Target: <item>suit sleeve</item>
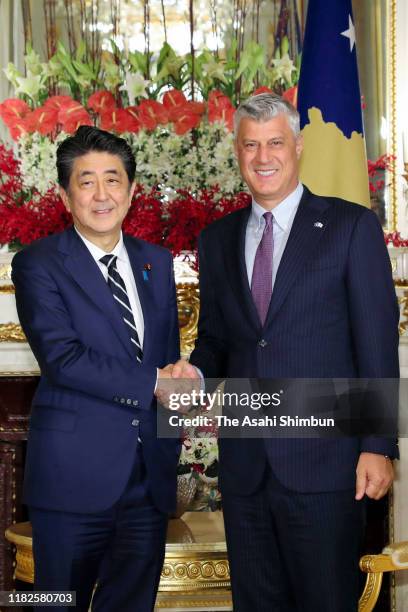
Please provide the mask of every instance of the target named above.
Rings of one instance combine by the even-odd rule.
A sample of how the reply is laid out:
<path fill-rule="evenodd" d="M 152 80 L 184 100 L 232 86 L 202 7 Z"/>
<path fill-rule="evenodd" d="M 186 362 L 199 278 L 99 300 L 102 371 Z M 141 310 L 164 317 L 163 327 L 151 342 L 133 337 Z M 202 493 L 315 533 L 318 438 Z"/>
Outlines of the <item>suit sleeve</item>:
<path fill-rule="evenodd" d="M 198 367 L 206 378 L 226 377 L 227 357 L 227 352 L 225 334 L 225 325 L 217 301 L 217 297 L 211 279 L 211 275 L 207 261 L 207 255 L 206 250 L 209 246 L 204 244 L 203 234 L 201 234 L 199 240 L 198 253 L 199 251 L 199 276 L 200 298 L 200 312 L 198 326 L 198 336 L 196 341 L 195 348 L 190 357 L 190 362 L 194 365 Z"/>
<path fill-rule="evenodd" d="M 367 397 L 375 398 L 376 405 L 366 406 L 366 415 L 370 420 L 370 411 L 377 411 L 378 422 L 384 421 L 384 427 L 388 434 L 393 430 L 397 431 L 399 366 L 398 349 L 399 335 L 398 331 L 399 309 L 392 277 L 391 267 L 382 229 L 376 216 L 372 211 L 367 210 L 362 213 L 355 226 L 351 240 L 348 261 L 347 279 L 348 299 L 354 346 L 359 377 L 367 379 L 374 392 Z M 397 457 L 398 451 L 395 439 L 382 437 L 380 435 L 362 437 L 361 451 L 377 453 Z M 381 385 L 377 379 L 388 379 Z"/>
<path fill-rule="evenodd" d="M 75 330 L 69 313 L 56 283 L 45 265 L 41 265 L 31 253 L 21 252 L 14 257 L 12 264 L 12 279 L 15 287 L 17 310 L 22 327 L 32 350 L 40 366 L 42 374 L 53 384 L 110 402 L 125 403 L 146 410 L 150 408 L 156 382 L 156 368 L 150 365 L 140 364 L 131 359 L 122 359 L 102 353 L 83 343 Z M 173 346 L 177 347 L 175 319 L 173 314 L 173 325 L 169 335 L 169 343 L 174 342 Z M 176 353 L 176 347 L 171 350 Z"/>

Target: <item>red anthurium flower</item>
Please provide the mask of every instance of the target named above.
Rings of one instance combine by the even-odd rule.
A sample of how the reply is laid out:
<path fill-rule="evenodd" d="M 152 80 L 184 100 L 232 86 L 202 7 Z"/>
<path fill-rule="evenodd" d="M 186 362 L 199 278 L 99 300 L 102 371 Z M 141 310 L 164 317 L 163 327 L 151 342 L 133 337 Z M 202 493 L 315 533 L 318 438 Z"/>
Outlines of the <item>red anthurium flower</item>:
<path fill-rule="evenodd" d="M 0 115 L 7 126 L 9 121 L 13 121 L 17 118 L 21 119 L 25 117 L 30 111 L 29 107 L 23 100 L 17 99 L 6 99 L 0 106 Z"/>
<path fill-rule="evenodd" d="M 176 89 L 172 89 L 164 94 L 163 99 L 163 104 L 167 110 L 171 109 L 172 107 L 176 107 L 182 105 L 184 105 L 187 101 L 186 97 L 185 97 L 184 93 Z"/>
<path fill-rule="evenodd" d="M 93 124 L 89 115 L 83 106 L 77 102 L 73 101 L 70 105 L 66 104 L 65 108 L 61 108 L 58 113 L 58 119 L 59 123 L 61 123 L 63 131 L 71 134 L 75 132 L 80 125 L 93 125 Z"/>
<path fill-rule="evenodd" d="M 298 86 L 296 85 L 287 90 L 282 94 L 282 98 L 283 98 L 289 102 L 296 108 L 297 108 L 297 106 Z"/>
<path fill-rule="evenodd" d="M 105 130 L 114 131 L 118 133 L 131 132 L 137 132 L 140 128 L 140 122 L 129 112 L 125 109 L 114 108 L 104 111 L 100 116 L 100 127 Z"/>
<path fill-rule="evenodd" d="M 185 108 L 180 109 L 179 115 L 176 121 L 174 121 L 174 130 L 177 135 L 182 135 L 188 131 L 195 127 L 200 123 L 201 119 L 201 115 L 189 112 L 188 107 L 183 107 Z"/>
<path fill-rule="evenodd" d="M 140 130 L 141 126 L 141 123 L 136 112 L 133 110 L 137 107 L 129 107 L 125 109 L 124 109 L 126 113 L 126 118 L 128 130 L 126 131 L 136 133 Z"/>
<path fill-rule="evenodd" d="M 227 126 L 229 130 L 233 130 L 233 118 L 235 110 L 229 98 L 217 90 L 215 90 L 210 93 L 208 101 L 208 119 L 210 123 L 217 121 L 223 121 Z"/>
<path fill-rule="evenodd" d="M 263 93 L 274 93 L 273 90 L 266 86 L 262 86 L 260 87 L 259 87 L 254 91 L 252 95 L 257 95 Z"/>
<path fill-rule="evenodd" d="M 26 121 L 29 132 L 38 132 L 43 135 L 50 135 L 56 127 L 58 122 L 58 109 L 54 107 L 46 107 L 45 105 L 36 109 L 26 117 Z"/>
<path fill-rule="evenodd" d="M 25 118 L 21 119 L 17 119 L 13 121 L 13 123 L 7 126 L 9 130 L 10 135 L 13 140 L 18 140 L 21 136 L 30 132 L 30 130 L 27 124 L 27 120 Z"/>
<path fill-rule="evenodd" d="M 164 124 L 168 123 L 169 119 L 168 113 L 166 109 L 163 105 L 156 101 L 152 100 L 143 100 L 138 107 L 138 111 L 139 119 L 143 127 L 147 129 L 154 129 L 159 124 Z"/>
<path fill-rule="evenodd" d="M 27 117 L 30 113 L 30 108 L 25 102 L 19 99 L 6 99 L 0 106 L 0 116 L 8 128 L 11 136 L 13 140 L 17 140 L 21 135 L 30 131 L 27 122 Z"/>
<path fill-rule="evenodd" d="M 54 109 L 59 110 L 68 107 L 72 106 L 72 103 L 76 103 L 75 102 L 72 97 L 61 95 L 56 96 L 51 96 L 44 102 L 43 107 L 47 109 Z"/>
<path fill-rule="evenodd" d="M 88 108 L 91 109 L 97 113 L 100 114 L 109 110 L 113 110 L 116 106 L 116 102 L 114 97 L 112 93 L 106 90 L 102 90 L 94 93 L 89 98 L 87 104 Z"/>

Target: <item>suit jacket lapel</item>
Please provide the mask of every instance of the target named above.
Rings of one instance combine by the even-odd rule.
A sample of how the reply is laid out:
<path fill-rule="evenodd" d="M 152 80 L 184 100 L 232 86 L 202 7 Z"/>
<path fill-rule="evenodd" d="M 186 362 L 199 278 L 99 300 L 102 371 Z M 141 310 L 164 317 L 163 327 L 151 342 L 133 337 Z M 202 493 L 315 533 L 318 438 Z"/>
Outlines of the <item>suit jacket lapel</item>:
<path fill-rule="evenodd" d="M 104 278 L 102 273 L 83 242 L 74 229 L 74 227 L 61 234 L 58 248 L 60 252 L 65 255 L 64 264 L 67 271 L 78 285 L 87 295 L 97 308 L 98 308 L 106 315 L 118 337 L 128 352 L 130 356 L 134 357 L 129 335 L 121 318 L 119 310 L 115 303 L 110 289 Z"/>
<path fill-rule="evenodd" d="M 238 213 L 235 218 L 235 222 L 226 238 L 224 245 L 224 255 L 228 277 L 236 295 L 237 299 L 242 305 L 249 319 L 257 329 L 261 327 L 259 316 L 253 300 L 249 284 L 245 259 L 245 247 L 246 229 L 252 206 L 250 205 Z"/>
<path fill-rule="evenodd" d="M 315 196 L 305 187 L 290 233 L 279 267 L 274 286 L 270 305 L 265 326 L 271 323 L 285 299 L 298 274 L 317 246 L 325 231 L 327 222 L 326 216 L 330 205 L 326 199 Z"/>

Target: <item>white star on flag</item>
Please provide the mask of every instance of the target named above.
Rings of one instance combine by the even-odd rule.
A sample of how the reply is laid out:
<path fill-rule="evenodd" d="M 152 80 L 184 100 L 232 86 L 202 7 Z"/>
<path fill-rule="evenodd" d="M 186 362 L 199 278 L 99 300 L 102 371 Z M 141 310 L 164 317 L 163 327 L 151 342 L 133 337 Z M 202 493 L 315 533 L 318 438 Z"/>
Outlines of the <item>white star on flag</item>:
<path fill-rule="evenodd" d="M 349 26 L 348 30 L 343 31 L 341 34 L 350 40 L 350 51 L 351 53 L 355 44 L 355 28 L 351 17 L 349 13 Z"/>

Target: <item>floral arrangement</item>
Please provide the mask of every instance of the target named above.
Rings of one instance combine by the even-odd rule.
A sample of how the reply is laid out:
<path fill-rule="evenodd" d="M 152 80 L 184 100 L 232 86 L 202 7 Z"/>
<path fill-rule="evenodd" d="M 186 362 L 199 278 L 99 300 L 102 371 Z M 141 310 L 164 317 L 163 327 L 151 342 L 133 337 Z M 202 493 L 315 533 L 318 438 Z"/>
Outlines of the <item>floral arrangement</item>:
<path fill-rule="evenodd" d="M 408 238 L 403 238 L 400 233 L 400 232 L 395 231 L 385 234 L 385 241 L 388 246 L 399 247 L 408 247 Z"/>
<path fill-rule="evenodd" d="M 178 468 L 178 475 L 196 480 L 199 493 L 196 497 L 194 505 L 194 510 L 201 510 L 208 509 L 213 511 L 221 508 L 221 496 L 217 487 L 218 467 L 218 453 L 217 432 L 215 426 L 204 426 L 195 428 L 188 428 L 184 430 L 181 453 Z"/>
<path fill-rule="evenodd" d="M 204 49 L 192 64 L 190 56 L 178 56 L 166 42 L 154 64 L 151 56 L 137 52 L 123 56 L 104 52 L 97 64 L 86 63 L 82 46 L 72 58 L 60 43 L 49 63 L 41 63 L 38 55 L 31 48 L 25 57 L 26 76 L 21 75 L 11 63 L 5 72 L 20 97 L 7 100 L 0 104 L 0 115 L 15 142 L 14 154 L 0 145 L 0 244 L 22 245 L 63 229 L 72 222 L 58 195 L 55 162 L 57 145 L 81 125 L 94 125 L 120 134 L 128 141 L 135 155 L 137 168 L 137 188 L 124 228 L 128 233 L 168 247 L 176 255 L 185 250 L 195 250 L 198 233 L 212 221 L 247 204 L 250 200 L 240 177 L 233 152 L 232 121 L 239 95 L 252 93 L 259 78 L 294 101 L 298 70 L 288 55 L 284 39 L 281 49 L 269 66 L 265 65 L 261 46 L 251 41 L 236 60 L 233 43 L 224 59 Z M 62 88 L 65 95 L 48 95 Z M 265 86 L 254 91 L 272 90 Z"/>

